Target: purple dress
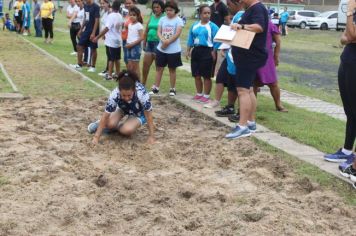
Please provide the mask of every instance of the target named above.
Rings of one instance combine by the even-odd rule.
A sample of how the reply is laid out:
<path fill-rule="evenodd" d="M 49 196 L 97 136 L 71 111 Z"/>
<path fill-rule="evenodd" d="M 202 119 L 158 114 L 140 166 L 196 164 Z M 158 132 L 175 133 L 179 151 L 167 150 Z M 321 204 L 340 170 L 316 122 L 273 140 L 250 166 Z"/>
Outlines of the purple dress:
<path fill-rule="evenodd" d="M 275 25 L 270 21 L 269 20 L 266 45 L 268 52 L 268 58 L 265 65 L 257 70 L 257 80 L 263 85 L 272 84 L 276 82 L 277 80 L 277 75 L 276 68 L 274 60 L 274 53 L 272 45 L 273 41 L 273 35 L 278 34 L 280 34 L 280 32 L 276 25 Z"/>

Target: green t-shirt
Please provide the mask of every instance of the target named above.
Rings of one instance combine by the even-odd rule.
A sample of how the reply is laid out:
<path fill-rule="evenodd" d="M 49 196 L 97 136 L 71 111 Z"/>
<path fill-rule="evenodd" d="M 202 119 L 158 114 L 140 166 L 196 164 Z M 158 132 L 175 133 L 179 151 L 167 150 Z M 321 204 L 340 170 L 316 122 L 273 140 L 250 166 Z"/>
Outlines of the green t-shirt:
<path fill-rule="evenodd" d="M 148 25 L 147 41 L 159 41 L 159 39 L 157 35 L 158 25 L 158 21 L 159 23 L 160 18 L 164 16 L 164 14 L 161 14 L 158 18 L 153 14 L 151 14 Z"/>

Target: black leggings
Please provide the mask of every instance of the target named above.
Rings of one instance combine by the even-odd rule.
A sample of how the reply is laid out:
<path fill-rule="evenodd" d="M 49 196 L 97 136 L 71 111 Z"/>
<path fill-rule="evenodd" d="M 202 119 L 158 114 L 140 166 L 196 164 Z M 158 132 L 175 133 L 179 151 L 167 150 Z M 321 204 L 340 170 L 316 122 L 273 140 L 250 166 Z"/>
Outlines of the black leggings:
<path fill-rule="evenodd" d="M 48 37 L 48 33 L 50 37 L 52 40 L 53 38 L 53 19 L 47 18 L 42 18 L 42 25 L 45 32 L 45 39 L 49 38 Z"/>
<path fill-rule="evenodd" d="M 339 67 L 338 76 L 338 82 L 339 86 L 340 94 L 343 104 L 345 113 L 347 118 L 346 127 L 346 135 L 345 139 L 344 148 L 348 150 L 352 150 L 355 141 L 356 135 L 356 67 L 354 63 L 347 63 L 341 62 Z"/>
<path fill-rule="evenodd" d="M 77 52 L 77 35 L 80 29 L 80 23 L 72 23 L 70 29 L 70 36 L 72 43 L 74 51 Z"/>

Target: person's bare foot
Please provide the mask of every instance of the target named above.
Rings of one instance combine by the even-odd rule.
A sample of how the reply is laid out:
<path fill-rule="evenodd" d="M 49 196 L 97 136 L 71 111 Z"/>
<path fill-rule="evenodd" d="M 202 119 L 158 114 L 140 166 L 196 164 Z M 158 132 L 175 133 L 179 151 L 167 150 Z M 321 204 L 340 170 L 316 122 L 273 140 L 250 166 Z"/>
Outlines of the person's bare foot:
<path fill-rule="evenodd" d="M 279 112 L 288 112 L 288 110 L 282 106 L 278 107 L 276 107 L 276 110 Z"/>

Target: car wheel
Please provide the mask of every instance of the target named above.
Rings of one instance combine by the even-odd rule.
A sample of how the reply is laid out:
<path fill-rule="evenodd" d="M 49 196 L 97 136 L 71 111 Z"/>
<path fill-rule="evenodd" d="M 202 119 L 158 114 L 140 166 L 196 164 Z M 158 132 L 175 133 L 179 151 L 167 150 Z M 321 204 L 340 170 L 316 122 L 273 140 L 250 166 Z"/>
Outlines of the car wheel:
<path fill-rule="evenodd" d="M 306 23 L 305 22 L 301 22 L 299 26 L 301 29 L 305 29 L 306 27 Z"/>
<path fill-rule="evenodd" d="M 320 27 L 321 30 L 328 30 L 328 25 L 326 23 L 322 23 Z"/>

